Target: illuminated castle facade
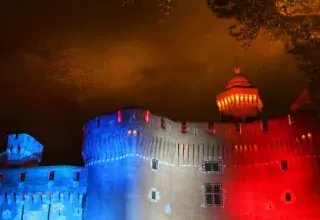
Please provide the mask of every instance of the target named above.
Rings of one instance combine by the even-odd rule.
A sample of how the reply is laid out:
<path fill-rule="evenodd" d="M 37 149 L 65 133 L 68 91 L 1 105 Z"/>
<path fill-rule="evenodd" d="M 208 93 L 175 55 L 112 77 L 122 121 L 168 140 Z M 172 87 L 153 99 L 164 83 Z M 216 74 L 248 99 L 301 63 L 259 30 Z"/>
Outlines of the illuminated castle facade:
<path fill-rule="evenodd" d="M 258 120 L 263 105 L 257 89 L 236 69 L 235 74 L 225 87 L 225 91 L 217 96 L 217 104 L 223 118 L 223 122 L 207 123 L 177 122 L 151 114 L 148 110 L 138 109 L 124 109 L 112 114 L 95 117 L 83 126 L 84 137 L 82 149 L 82 156 L 85 163 L 85 167 L 59 166 L 36 166 L 41 160 L 43 146 L 28 134 L 9 135 L 7 151 L 1 155 L 2 161 L 7 168 L 0 170 L 0 219 L 47 220 L 72 220 L 76 219 L 95 220 L 199 220 L 280 219 L 304 219 L 313 220 L 320 219 L 320 164 L 319 153 L 320 141 L 318 116 L 296 110 L 307 100 L 304 93 L 293 105 L 291 114 L 282 117 L 265 120 Z M 231 116 L 232 122 L 227 122 Z"/>

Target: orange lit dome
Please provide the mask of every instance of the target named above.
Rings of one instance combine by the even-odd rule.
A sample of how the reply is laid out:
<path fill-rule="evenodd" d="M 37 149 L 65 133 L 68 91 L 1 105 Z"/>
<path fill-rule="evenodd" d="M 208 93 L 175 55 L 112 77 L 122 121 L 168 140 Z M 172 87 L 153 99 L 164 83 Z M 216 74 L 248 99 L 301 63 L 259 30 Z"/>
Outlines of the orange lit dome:
<path fill-rule="evenodd" d="M 240 72 L 240 68 L 235 68 L 234 74 L 225 87 L 225 91 L 217 95 L 216 99 L 218 107 L 220 112 L 226 115 L 230 115 L 236 117 L 253 117 L 257 116 L 259 112 L 261 112 L 263 105 L 258 92 L 258 89 L 251 85 L 248 79 L 245 78 Z"/>

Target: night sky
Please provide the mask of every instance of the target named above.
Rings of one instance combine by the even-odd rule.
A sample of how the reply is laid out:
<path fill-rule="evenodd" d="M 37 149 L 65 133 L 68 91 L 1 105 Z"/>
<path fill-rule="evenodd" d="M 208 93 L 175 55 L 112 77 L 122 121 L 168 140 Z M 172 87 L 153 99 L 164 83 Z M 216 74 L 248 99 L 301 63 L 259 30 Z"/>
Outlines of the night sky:
<path fill-rule="evenodd" d="M 36 0 L 24 1 L 11 1 L 2 1 L 0 17 L 1 31 L 0 69 L 1 73 L 0 84 L 1 105 L 0 122 L 0 131 L 4 140 L 7 132 L 28 132 L 45 145 L 43 160 L 44 164 L 82 164 L 81 155 L 81 127 L 86 120 L 96 115 L 110 113 L 127 106 L 140 106 L 175 120 L 207 121 L 220 118 L 215 103 L 215 96 L 223 90 L 224 85 L 232 75 L 233 69 L 237 64 L 250 81 L 260 89 L 260 93 L 265 105 L 263 112 L 265 116 L 285 115 L 291 103 L 305 86 L 303 74 L 297 70 L 297 62 L 289 55 L 285 54 L 282 43 L 278 42 L 269 44 L 266 39 L 259 39 L 254 44 L 252 50 L 246 51 L 241 48 L 241 44 L 228 35 L 228 26 L 235 22 L 231 20 L 220 20 L 214 17 L 206 5 L 206 0 L 175 0 L 175 11 L 169 16 L 164 16 L 151 2 L 147 8 L 138 3 L 122 7 L 121 0 L 96 0 L 40 1 Z M 5 149 L 5 141 L 1 147 Z"/>

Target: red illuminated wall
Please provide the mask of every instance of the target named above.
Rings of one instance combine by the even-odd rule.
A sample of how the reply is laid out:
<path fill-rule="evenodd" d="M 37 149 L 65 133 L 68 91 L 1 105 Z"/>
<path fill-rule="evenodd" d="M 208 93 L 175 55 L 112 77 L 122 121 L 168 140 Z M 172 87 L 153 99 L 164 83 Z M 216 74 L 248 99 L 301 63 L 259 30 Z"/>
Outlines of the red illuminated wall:
<path fill-rule="evenodd" d="M 296 113 L 294 116 L 294 123 L 290 126 L 287 117 L 268 120 L 268 131 L 261 131 L 261 121 L 245 124 L 241 126 L 241 133 L 235 129 L 235 125 L 229 124 L 220 124 L 216 125 L 216 134 L 223 138 L 226 146 L 224 182 L 225 196 L 225 208 L 227 219 L 289 219 L 293 220 L 298 219 L 320 219 L 320 187 L 319 152 L 319 122 L 317 117 L 310 116 Z M 281 167 L 281 161 L 287 162 L 287 169 L 282 171 Z"/>

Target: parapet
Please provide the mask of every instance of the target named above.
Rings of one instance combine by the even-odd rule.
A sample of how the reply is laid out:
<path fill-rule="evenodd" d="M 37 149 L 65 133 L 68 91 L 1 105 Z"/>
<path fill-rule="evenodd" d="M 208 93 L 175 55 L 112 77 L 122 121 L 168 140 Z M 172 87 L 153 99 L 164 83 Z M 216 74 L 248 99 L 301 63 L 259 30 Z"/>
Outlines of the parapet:
<path fill-rule="evenodd" d="M 163 157 L 161 152 L 168 148 L 165 154 L 169 154 L 177 147 L 178 151 L 183 146 L 217 146 L 218 144 L 215 136 L 208 131 L 208 126 L 202 124 L 181 122 L 175 122 L 167 118 L 151 114 L 148 110 L 138 109 L 126 109 L 120 110 L 113 114 L 96 117 L 86 123 L 83 128 L 84 132 L 84 137 L 82 154 L 86 165 L 101 163 L 118 160 L 128 157 L 137 156 L 154 158 Z M 185 147 L 183 149 L 187 150 L 189 148 Z M 170 163 L 173 163 L 174 157 Z"/>
<path fill-rule="evenodd" d="M 20 133 L 22 134 L 12 134 L 8 135 L 7 140 L 7 160 L 8 164 L 15 165 L 21 165 L 37 163 L 41 162 L 43 149 L 43 145 L 38 142 L 37 140 L 28 134 L 24 133 Z"/>
<path fill-rule="evenodd" d="M 28 192 L 32 193 L 37 192 L 45 194 L 46 193 L 60 191 L 75 191 L 83 193 L 86 191 L 86 177 L 87 179 L 86 170 L 84 167 L 70 166 L 38 166 L 36 167 L 32 167 L 15 169 L 0 169 L 0 195 L 2 195 L 6 192 L 22 192 L 26 193 Z"/>

